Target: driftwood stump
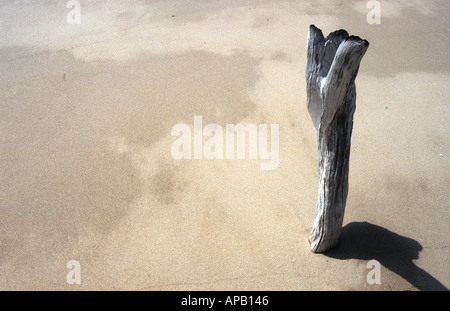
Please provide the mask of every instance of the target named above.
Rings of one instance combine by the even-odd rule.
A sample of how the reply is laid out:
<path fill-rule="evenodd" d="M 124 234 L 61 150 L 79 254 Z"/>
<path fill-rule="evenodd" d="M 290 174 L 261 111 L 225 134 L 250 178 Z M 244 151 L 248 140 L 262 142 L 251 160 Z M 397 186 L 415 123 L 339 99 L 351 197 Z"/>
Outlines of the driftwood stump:
<path fill-rule="evenodd" d="M 354 81 L 358 71 L 360 62 L 370 43 L 358 37 L 349 35 L 345 30 L 338 30 L 324 38 L 322 31 L 311 24 L 309 31 L 307 49 L 307 63 L 305 72 L 307 89 L 307 106 L 315 129 L 318 148 L 319 174 L 319 187 L 315 218 L 309 240 L 312 252 L 324 252 L 337 244 L 342 226 L 348 190 L 348 181 L 350 146 L 356 94 Z"/>

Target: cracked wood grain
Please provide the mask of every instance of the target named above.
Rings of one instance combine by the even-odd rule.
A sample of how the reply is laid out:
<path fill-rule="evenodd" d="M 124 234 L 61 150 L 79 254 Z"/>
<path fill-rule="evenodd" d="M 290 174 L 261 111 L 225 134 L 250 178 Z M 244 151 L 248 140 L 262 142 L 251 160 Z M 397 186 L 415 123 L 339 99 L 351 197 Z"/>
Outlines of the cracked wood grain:
<path fill-rule="evenodd" d="M 319 174 L 319 187 L 315 218 L 309 240 L 312 252 L 325 252 L 337 244 L 342 226 L 348 189 L 348 181 L 350 146 L 356 95 L 355 80 L 361 60 L 369 46 L 369 42 L 356 36 L 351 36 L 344 30 L 335 31 L 324 38 L 322 31 L 312 24 L 309 29 L 307 48 L 307 63 L 305 72 L 307 91 L 307 106 L 315 129 L 318 148 Z"/>

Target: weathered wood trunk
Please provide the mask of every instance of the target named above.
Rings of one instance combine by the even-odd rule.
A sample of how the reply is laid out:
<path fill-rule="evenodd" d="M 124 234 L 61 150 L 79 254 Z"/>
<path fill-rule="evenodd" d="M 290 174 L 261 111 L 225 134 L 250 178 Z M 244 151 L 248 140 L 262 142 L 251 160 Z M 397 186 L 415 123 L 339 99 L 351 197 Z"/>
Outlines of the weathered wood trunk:
<path fill-rule="evenodd" d="M 354 81 L 358 71 L 360 62 L 370 44 L 366 41 L 355 36 L 349 36 L 345 30 L 335 31 L 325 38 L 321 30 L 312 25 L 309 29 L 307 52 L 307 64 L 305 73 L 307 85 L 307 107 L 315 128 L 318 147 L 319 171 L 319 187 L 315 218 L 309 240 L 312 252 L 324 252 L 337 244 L 342 226 L 348 190 L 348 181 L 350 145 L 356 94 Z"/>

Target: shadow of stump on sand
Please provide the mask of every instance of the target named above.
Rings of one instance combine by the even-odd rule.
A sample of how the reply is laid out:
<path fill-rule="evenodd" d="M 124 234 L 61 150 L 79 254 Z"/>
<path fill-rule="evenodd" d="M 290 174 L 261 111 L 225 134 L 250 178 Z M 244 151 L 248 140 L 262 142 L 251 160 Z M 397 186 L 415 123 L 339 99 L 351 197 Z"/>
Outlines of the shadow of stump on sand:
<path fill-rule="evenodd" d="M 420 290 L 437 291 L 449 291 L 445 286 L 427 272 L 414 264 L 413 260 L 419 258 L 419 254 L 423 247 L 415 240 L 400 235 L 379 226 L 365 222 L 354 222 L 346 225 L 342 230 L 338 246 L 323 254 L 329 257 L 339 259 L 351 259 L 370 260 L 375 259 L 383 266 L 403 278 L 416 288 Z"/>

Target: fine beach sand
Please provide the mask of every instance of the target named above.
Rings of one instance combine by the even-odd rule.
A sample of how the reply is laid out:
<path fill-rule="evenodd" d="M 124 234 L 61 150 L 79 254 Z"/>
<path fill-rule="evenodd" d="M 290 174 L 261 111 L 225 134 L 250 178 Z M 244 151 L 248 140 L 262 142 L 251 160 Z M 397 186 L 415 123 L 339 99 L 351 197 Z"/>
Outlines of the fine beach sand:
<path fill-rule="evenodd" d="M 81 25 L 68 25 L 66 1 L 5 1 L 0 4 L 0 290 L 402 290 L 445 289 L 450 287 L 450 205 L 450 123 L 448 82 L 450 77 L 448 1 L 381 1 L 381 25 L 368 25 L 366 1 L 254 1 L 81 1 Z M 326 34 L 342 28 L 371 42 L 356 79 L 357 94 L 350 163 L 349 190 L 341 243 L 328 254 L 312 254 L 307 240 L 313 222 L 318 183 L 317 154 L 314 129 L 306 107 L 305 77 L 307 32 L 310 24 L 314 24 Z M 173 160 L 171 128 L 180 122 L 193 126 L 194 115 L 203 116 L 204 123 L 280 124 L 280 166 L 274 171 L 260 171 L 260 160 Z M 69 285 L 66 281 L 67 261 L 78 260 L 81 266 L 81 285 Z M 373 258 L 381 263 L 381 285 L 367 284 L 367 262 Z"/>

